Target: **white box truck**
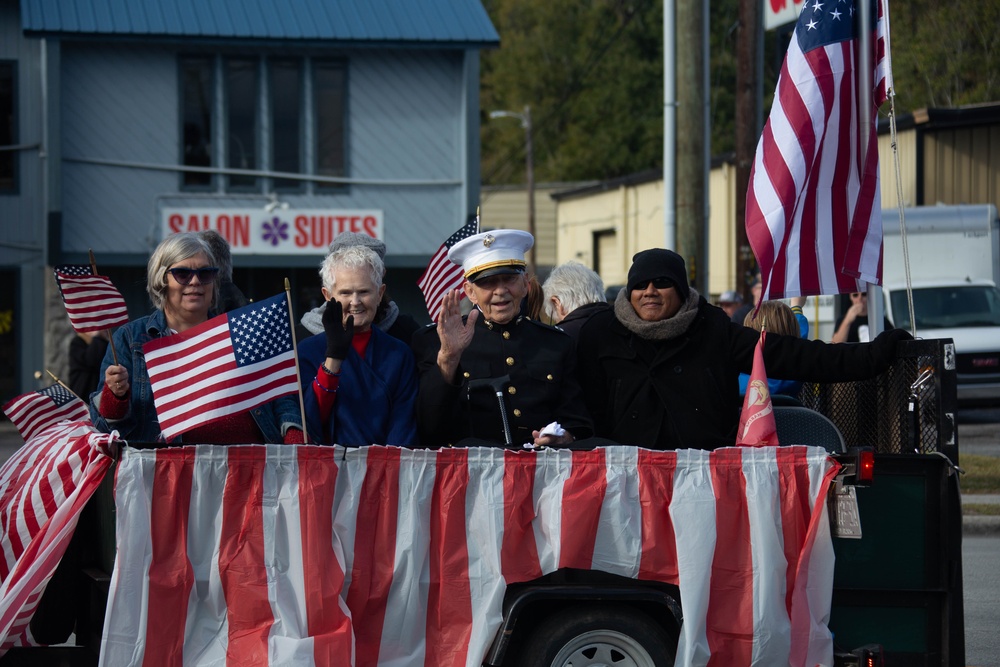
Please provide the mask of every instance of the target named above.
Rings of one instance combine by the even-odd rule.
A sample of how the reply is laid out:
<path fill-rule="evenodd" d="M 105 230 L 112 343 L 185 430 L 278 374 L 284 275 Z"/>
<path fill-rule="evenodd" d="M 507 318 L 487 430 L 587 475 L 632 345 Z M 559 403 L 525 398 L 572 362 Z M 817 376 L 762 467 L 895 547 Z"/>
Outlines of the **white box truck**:
<path fill-rule="evenodd" d="M 1000 232 L 997 207 L 986 205 L 929 206 L 905 208 L 904 214 L 917 338 L 950 338 L 954 341 L 959 401 L 964 404 L 1000 404 Z M 912 329 L 906 291 L 906 277 L 898 209 L 883 210 L 884 243 L 883 276 L 886 315 L 896 327 Z"/>

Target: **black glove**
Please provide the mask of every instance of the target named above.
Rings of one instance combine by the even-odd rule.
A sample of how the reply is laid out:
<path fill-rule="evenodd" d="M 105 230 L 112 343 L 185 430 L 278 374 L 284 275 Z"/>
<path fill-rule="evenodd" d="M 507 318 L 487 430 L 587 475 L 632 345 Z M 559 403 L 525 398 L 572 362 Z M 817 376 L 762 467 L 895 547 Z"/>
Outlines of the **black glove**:
<path fill-rule="evenodd" d="M 348 315 L 346 326 L 342 323 L 343 313 L 342 306 L 335 298 L 328 301 L 322 317 L 327 342 L 326 351 L 326 357 L 341 360 L 346 359 L 354 333 L 354 320 L 353 315 Z"/>
<path fill-rule="evenodd" d="M 898 343 L 902 341 L 912 340 L 913 338 L 906 329 L 896 329 L 883 330 L 871 343 L 876 346 L 879 354 L 885 364 L 889 364 L 895 360 Z"/>

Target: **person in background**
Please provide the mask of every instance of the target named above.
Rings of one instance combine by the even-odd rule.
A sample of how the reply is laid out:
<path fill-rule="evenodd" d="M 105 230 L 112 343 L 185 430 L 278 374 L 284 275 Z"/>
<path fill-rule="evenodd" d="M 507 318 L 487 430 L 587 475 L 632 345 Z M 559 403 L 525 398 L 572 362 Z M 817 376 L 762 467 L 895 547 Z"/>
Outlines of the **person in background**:
<path fill-rule="evenodd" d="M 374 326 L 408 345 L 413 335 L 421 326 L 412 316 L 402 313 L 395 302 L 389 298 L 387 291 L 384 291 L 375 317 Z M 355 232 L 343 232 L 336 237 L 329 247 L 328 254 L 345 247 L 354 246 L 367 247 L 377 254 L 384 266 L 386 247 L 384 242 L 369 235 Z M 299 340 L 324 332 L 323 314 L 328 302 L 324 301 L 321 305 L 304 314 L 297 332 Z M 380 281 L 384 282 L 384 274 Z"/>
<path fill-rule="evenodd" d="M 524 306 L 524 315 L 531 319 L 540 321 L 543 313 L 543 305 L 544 297 L 542 287 L 534 273 L 527 276 L 527 282 L 528 288 Z"/>
<path fill-rule="evenodd" d="M 609 310 L 610 306 L 605 298 L 603 281 L 598 273 L 578 262 L 570 261 L 554 268 L 542 286 L 545 312 L 552 322 L 575 339 L 583 325 L 596 313 Z"/>
<path fill-rule="evenodd" d="M 734 290 L 729 290 L 722 293 L 719 298 L 718 305 L 731 318 L 733 318 L 736 312 L 742 307 L 743 300 L 740 294 Z"/>
<path fill-rule="evenodd" d="M 105 384 L 91 396 L 90 409 L 92 420 L 97 429 L 104 432 L 118 431 L 123 439 L 144 442 L 160 441 L 162 437 L 142 347 L 149 340 L 185 331 L 208 320 L 217 302 L 216 281 L 219 274 L 210 246 L 198 232 L 188 232 L 169 235 L 154 250 L 147 264 L 147 292 L 154 308 L 153 312 L 116 329 L 113 338 L 118 364 L 109 349 L 102 362 L 101 375 Z M 204 424 L 184 433 L 175 441 L 214 444 L 272 443 L 298 444 L 304 442 L 299 406 L 295 396 L 289 394 L 247 412 L 233 415 Z"/>
<path fill-rule="evenodd" d="M 110 336 L 107 330 L 94 333 L 76 333 L 69 343 L 69 375 L 68 388 L 85 402 L 89 402 L 91 393 L 97 390 L 101 380 L 101 365 L 109 344 Z"/>
<path fill-rule="evenodd" d="M 218 292 L 218 302 L 215 313 L 221 313 L 245 306 L 249 303 L 242 291 L 233 283 L 233 265 L 230 245 L 226 239 L 215 230 L 205 230 L 198 233 L 209 245 L 219 270 L 217 282 Z"/>
<path fill-rule="evenodd" d="M 738 388 L 738 374 L 751 372 L 758 332 L 731 321 L 720 308 L 709 304 L 688 283 L 684 258 L 669 249 L 650 249 L 635 254 L 625 288 L 619 292 L 612 311 L 593 316 L 582 329 L 578 341 L 578 374 L 598 437 L 654 449 L 711 448 L 734 445 L 741 404 Z M 838 382 L 869 378 L 886 370 L 894 359 L 897 342 L 910 336 L 899 330 L 884 333 L 871 343 L 851 346 L 835 345 L 776 334 L 767 336 L 763 359 L 768 373 L 780 378 L 821 382 Z"/>
<path fill-rule="evenodd" d="M 836 322 L 835 331 L 831 339 L 830 343 L 859 342 L 867 342 L 871 339 L 868 315 L 868 296 L 866 292 L 855 292 L 850 294 L 851 305 Z M 888 319 L 884 319 L 883 330 L 887 331 L 893 328 Z"/>
<path fill-rule="evenodd" d="M 371 445 L 414 446 L 418 444 L 415 411 L 417 380 L 414 358 L 408 346 L 374 325 L 385 290 L 383 279 L 385 268 L 379 255 L 370 247 L 362 245 L 343 245 L 327 255 L 320 268 L 326 307 L 322 311 L 323 332 L 305 339 L 299 346 L 299 364 L 303 387 L 307 426 L 310 434 L 320 443 L 353 446 Z"/>
<path fill-rule="evenodd" d="M 732 322 L 739 324 L 743 324 L 747 314 L 752 311 L 760 300 L 762 291 L 762 284 L 759 275 L 756 275 L 750 287 L 752 299 L 750 303 L 745 303 L 736 309 L 734 313 L 729 316 Z"/>
<path fill-rule="evenodd" d="M 566 333 L 525 316 L 525 298 L 528 292 L 525 254 L 535 241 L 529 233 L 517 230 L 496 230 L 467 237 L 449 249 L 449 260 L 462 267 L 465 278 L 463 290 L 475 308 L 465 317 L 461 313 L 462 292 L 455 290 L 446 294 L 436 323 L 414 334 L 412 345 L 416 356 L 420 381 L 417 412 L 422 444 L 432 446 L 452 444 L 499 445 L 510 445 L 562 446 L 592 435 L 592 424 L 582 402 L 582 393 L 576 379 L 573 341 Z M 556 421 L 563 430 L 547 434 L 545 427 Z"/>
<path fill-rule="evenodd" d="M 805 330 L 808 335 L 808 321 L 801 312 L 801 306 L 798 306 L 798 313 L 781 301 L 772 300 L 761 303 L 755 318 L 753 313 L 749 313 L 744 321 L 744 325 L 757 331 L 767 330 L 768 335 L 775 334 L 785 336 L 802 337 L 802 321 L 805 320 Z M 795 380 L 783 380 L 772 377 L 768 370 L 768 379 L 769 391 L 772 396 L 779 395 L 798 397 L 803 382 Z M 745 395 L 750 375 L 742 372 L 739 377 L 739 391 L 741 396 Z M 800 298 L 804 301 L 804 297 L 796 297 L 796 303 Z"/>

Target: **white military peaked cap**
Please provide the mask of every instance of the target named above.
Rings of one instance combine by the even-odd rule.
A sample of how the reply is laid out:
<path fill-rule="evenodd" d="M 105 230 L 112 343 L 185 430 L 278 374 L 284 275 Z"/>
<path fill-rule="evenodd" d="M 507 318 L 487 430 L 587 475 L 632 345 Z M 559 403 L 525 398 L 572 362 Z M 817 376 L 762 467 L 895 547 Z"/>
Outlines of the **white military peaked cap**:
<path fill-rule="evenodd" d="M 473 282 L 481 278 L 501 274 L 523 273 L 526 266 L 525 254 L 533 246 L 534 238 L 530 233 L 519 230 L 500 229 L 470 236 L 460 241 L 450 248 L 448 254 L 449 260 L 461 266 L 466 279 Z"/>

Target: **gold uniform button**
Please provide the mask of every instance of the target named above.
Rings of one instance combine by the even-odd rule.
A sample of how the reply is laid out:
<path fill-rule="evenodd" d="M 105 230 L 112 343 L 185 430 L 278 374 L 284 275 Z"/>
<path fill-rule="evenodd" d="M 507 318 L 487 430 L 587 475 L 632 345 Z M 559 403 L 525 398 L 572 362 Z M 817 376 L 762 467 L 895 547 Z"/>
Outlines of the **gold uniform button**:
<path fill-rule="evenodd" d="M 464 372 L 463 375 L 463 377 L 467 379 L 470 378 L 470 373 L 468 372 Z"/>
<path fill-rule="evenodd" d="M 509 366 L 513 366 L 515 362 L 513 357 L 507 357 L 506 360 L 506 364 Z"/>
<path fill-rule="evenodd" d="M 546 377 L 547 380 L 551 381 L 553 380 L 553 376 L 550 374 L 549 373 Z"/>
<path fill-rule="evenodd" d="M 509 331 L 504 331 L 502 334 L 503 338 L 506 339 L 510 339 L 511 335 Z"/>
<path fill-rule="evenodd" d="M 520 417 L 521 415 L 521 411 L 518 409 L 514 409 L 513 413 L 515 417 Z"/>

